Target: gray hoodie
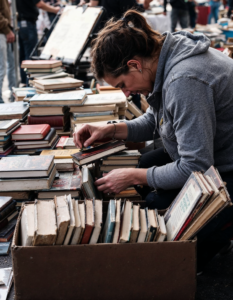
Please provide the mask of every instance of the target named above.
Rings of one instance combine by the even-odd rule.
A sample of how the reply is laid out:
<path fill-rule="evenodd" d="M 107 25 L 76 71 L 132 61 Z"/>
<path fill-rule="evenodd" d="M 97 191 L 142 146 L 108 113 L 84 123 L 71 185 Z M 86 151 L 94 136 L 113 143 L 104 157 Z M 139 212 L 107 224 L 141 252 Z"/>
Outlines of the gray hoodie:
<path fill-rule="evenodd" d="M 135 141 L 153 140 L 153 132 L 156 131 L 162 139 L 164 147 L 174 162 L 160 167 L 154 166 L 148 169 L 147 174 L 148 185 L 154 188 L 173 189 L 182 187 L 188 178 L 192 171 L 205 171 L 212 165 L 216 166 L 220 172 L 233 171 L 233 60 L 217 50 L 210 48 L 210 41 L 203 35 L 194 35 L 183 31 L 172 34 L 168 32 L 164 33 L 166 37 L 160 54 L 153 92 L 147 100 L 150 106 L 144 115 L 132 121 L 126 121 L 128 129 L 128 140 Z"/>

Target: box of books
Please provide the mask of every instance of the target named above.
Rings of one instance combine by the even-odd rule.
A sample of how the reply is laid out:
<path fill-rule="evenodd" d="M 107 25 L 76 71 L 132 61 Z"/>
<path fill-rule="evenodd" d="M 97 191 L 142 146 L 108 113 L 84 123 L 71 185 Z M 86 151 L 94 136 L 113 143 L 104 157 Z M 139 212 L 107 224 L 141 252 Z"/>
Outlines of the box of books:
<path fill-rule="evenodd" d="M 166 237 L 166 229 L 163 216 L 164 212 L 146 208 L 144 201 L 133 201 L 117 199 L 106 201 L 94 199 L 79 200 L 73 199 L 70 194 L 61 196 L 55 196 L 53 200 L 40 200 L 25 203 L 22 207 L 17 222 L 12 244 L 15 296 L 16 300 L 31 300 L 84 299 L 95 300 L 162 299 L 194 299 L 196 287 L 196 240 L 172 241 L 164 241 Z"/>

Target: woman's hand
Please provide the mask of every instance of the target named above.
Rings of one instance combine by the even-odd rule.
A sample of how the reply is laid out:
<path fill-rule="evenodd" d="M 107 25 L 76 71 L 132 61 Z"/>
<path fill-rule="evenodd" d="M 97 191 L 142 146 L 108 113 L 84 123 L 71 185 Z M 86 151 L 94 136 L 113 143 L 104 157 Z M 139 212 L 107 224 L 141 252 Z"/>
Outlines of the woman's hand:
<path fill-rule="evenodd" d="M 114 129 L 113 125 L 99 126 L 94 126 L 87 124 L 86 124 L 73 134 L 73 137 L 74 143 L 78 148 L 87 147 L 94 143 L 94 142 L 98 140 L 102 140 L 105 138 L 111 138 L 112 133 Z"/>
<path fill-rule="evenodd" d="M 98 179 L 95 183 L 95 184 L 100 192 L 101 191 L 105 193 L 112 193 L 117 194 L 124 190 L 130 186 L 136 185 L 139 184 L 148 185 L 146 176 L 147 170 L 147 169 L 124 168 L 121 169 L 115 169 L 108 173 L 105 173 L 103 178 Z"/>

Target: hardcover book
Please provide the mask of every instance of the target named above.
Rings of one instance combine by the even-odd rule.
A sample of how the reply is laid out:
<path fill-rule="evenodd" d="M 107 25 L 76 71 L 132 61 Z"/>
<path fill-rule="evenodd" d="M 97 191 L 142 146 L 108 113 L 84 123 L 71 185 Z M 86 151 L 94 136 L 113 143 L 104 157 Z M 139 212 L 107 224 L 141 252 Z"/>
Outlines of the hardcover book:
<path fill-rule="evenodd" d="M 71 199 L 71 195 L 68 195 L 67 198 L 68 205 L 69 211 L 70 220 L 68 229 L 66 233 L 65 239 L 63 244 L 66 245 L 70 244 L 71 237 L 73 233 L 75 227 L 75 223 L 74 206 L 74 199 Z"/>
<path fill-rule="evenodd" d="M 92 199 L 86 199 L 85 202 L 85 228 L 82 239 L 81 244 L 88 244 L 90 240 L 95 223 L 94 208 L 94 203 Z"/>
<path fill-rule="evenodd" d="M 67 140 L 69 137 L 70 136 L 61 136 L 57 145 L 56 144 L 56 148 L 60 148 L 63 149 Z"/>
<path fill-rule="evenodd" d="M 21 64 L 21 68 L 42 68 L 40 69 L 47 68 L 54 68 L 60 66 L 62 66 L 62 64 L 61 60 L 23 60 Z"/>
<path fill-rule="evenodd" d="M 99 146 L 83 151 L 81 151 L 78 153 L 73 154 L 72 157 L 77 164 L 80 165 L 87 164 L 101 158 L 106 156 L 123 150 L 126 149 L 125 143 L 122 141 L 110 141 L 112 142 L 105 143 Z"/>
<path fill-rule="evenodd" d="M 29 146 L 38 145 L 37 149 L 38 148 L 43 147 L 43 145 L 46 146 L 50 144 L 52 142 L 56 135 L 56 130 L 53 128 L 50 129 L 50 130 L 43 140 L 39 140 L 31 141 L 33 140 L 25 141 L 15 141 L 14 144 L 16 146 L 21 146 L 25 145 Z"/>
<path fill-rule="evenodd" d="M 49 133 L 50 129 L 50 125 L 46 124 L 39 124 L 35 125 L 23 125 L 19 128 L 15 130 L 12 134 L 12 139 L 15 140 L 39 140 L 44 139 L 47 134 Z"/>
<path fill-rule="evenodd" d="M 67 88 L 71 88 L 81 87 L 83 83 L 83 81 L 82 80 L 78 80 L 70 77 L 65 77 L 63 78 L 43 80 L 35 80 L 33 81 L 35 87 L 43 90 L 56 89 Z"/>
<path fill-rule="evenodd" d="M 77 153 L 78 149 L 66 149 L 62 150 L 43 150 L 40 155 L 44 156 L 45 155 L 54 155 L 54 158 L 58 159 L 62 159 L 71 158 L 72 156 L 72 154 Z"/>
<path fill-rule="evenodd" d="M 13 119 L 11 120 L 4 120 L 0 121 L 0 136 L 8 136 L 10 134 L 21 125 L 19 121 L 19 119 Z"/>
<path fill-rule="evenodd" d="M 104 201 L 95 199 L 94 202 L 94 215 L 95 223 L 91 238 L 89 244 L 96 244 L 98 241 L 102 227 L 102 225 L 103 219 L 102 221 L 103 215 L 103 202 Z"/>
<path fill-rule="evenodd" d="M 112 243 L 114 232 L 115 225 L 116 219 L 116 201 L 114 200 L 110 200 L 109 202 L 107 215 L 105 223 L 103 230 L 103 243 Z"/>
<path fill-rule="evenodd" d="M 34 217 L 35 209 L 35 205 L 33 204 L 27 205 L 29 204 L 24 204 L 23 209 L 23 211 L 21 219 L 21 227 L 20 225 L 21 233 L 21 245 L 24 246 L 32 246 L 33 242 L 34 234 L 35 216 Z"/>
<path fill-rule="evenodd" d="M 0 119 L 0 120 L 19 119 L 21 119 L 20 120 L 25 118 L 29 111 L 29 109 L 28 105 L 23 102 L 11 102 L 13 103 L 9 103 L 1 104 Z"/>
<path fill-rule="evenodd" d="M 0 211 L 1 211 L 9 204 L 13 201 L 13 198 L 12 197 L 0 196 Z"/>
<path fill-rule="evenodd" d="M 28 115 L 28 123 L 29 125 L 40 124 L 48 124 L 53 128 L 60 128 L 64 130 L 64 131 L 69 128 L 69 118 L 68 114 L 66 114 L 64 115 L 59 116 L 54 115 L 50 116 L 34 116 Z"/>
<path fill-rule="evenodd" d="M 7 255 L 9 254 L 11 242 L 8 242 L 4 243 L 0 243 L 0 253 L 1 257 L 3 255 Z"/>
<path fill-rule="evenodd" d="M 68 227 L 70 225 L 70 221 L 71 219 L 69 211 L 68 200 L 66 195 L 58 197 L 55 196 L 54 199 L 56 210 L 57 225 L 58 229 L 57 237 L 56 241 L 56 245 L 62 245 L 65 239 Z"/>

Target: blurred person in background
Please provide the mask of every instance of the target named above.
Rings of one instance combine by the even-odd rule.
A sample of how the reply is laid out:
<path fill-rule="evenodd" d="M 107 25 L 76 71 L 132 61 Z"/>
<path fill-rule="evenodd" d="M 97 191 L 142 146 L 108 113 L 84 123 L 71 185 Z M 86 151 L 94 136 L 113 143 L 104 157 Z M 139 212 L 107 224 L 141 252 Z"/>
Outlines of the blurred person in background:
<path fill-rule="evenodd" d="M 228 10 L 227 17 L 230 18 L 231 18 L 231 16 L 233 12 L 233 0 L 228 0 Z"/>
<path fill-rule="evenodd" d="M 171 17 L 171 32 L 175 32 L 176 27 L 178 22 L 179 22 L 182 29 L 187 28 L 189 25 L 189 14 L 187 0 L 170 0 L 170 5 L 172 6 Z M 164 15 L 166 15 L 166 8 L 168 1 L 166 0 L 164 0 Z"/>
<path fill-rule="evenodd" d="M 196 8 L 196 4 L 195 0 L 189 0 L 187 4 L 188 5 L 189 19 L 189 25 L 191 28 L 195 28 L 196 24 L 197 15 Z"/>
<path fill-rule="evenodd" d="M 18 13 L 19 39 L 20 53 L 20 65 L 23 60 L 28 60 L 32 51 L 36 45 L 38 41 L 36 23 L 39 13 L 38 8 L 55 14 L 59 13 L 60 7 L 54 7 L 40 0 L 16 0 L 16 4 Z M 26 74 L 22 68 L 20 69 L 21 77 L 21 82 L 26 85 L 27 81 Z"/>
<path fill-rule="evenodd" d="M 52 6 L 56 6 L 60 5 L 60 1 L 58 0 L 44 0 L 44 2 Z M 48 12 L 48 16 L 50 21 L 50 23 L 52 23 L 56 15 L 55 13 Z"/>
<path fill-rule="evenodd" d="M 210 13 L 208 17 L 208 24 L 212 24 L 211 23 L 212 18 L 214 18 L 216 24 L 218 20 L 218 18 L 219 8 L 221 3 L 220 0 L 210 0 L 210 9 L 211 9 Z"/>
<path fill-rule="evenodd" d="M 9 60 L 12 55 L 13 47 L 12 49 L 12 44 L 15 40 L 15 36 L 12 30 L 11 21 L 10 7 L 9 6 L 8 0 L 1 0 L 0 3 L 0 103 L 4 103 L 3 99 L 2 98 L 2 87 L 4 78 L 6 73 L 7 62 L 7 58 L 9 55 Z M 12 86 L 16 85 L 15 84 L 15 78 L 13 73 L 11 78 L 10 74 L 12 71 L 14 74 L 14 67 L 12 70 L 12 64 L 10 69 L 9 64 L 8 66 L 8 72 L 9 74 L 8 79 L 9 89 L 12 90 Z"/>

